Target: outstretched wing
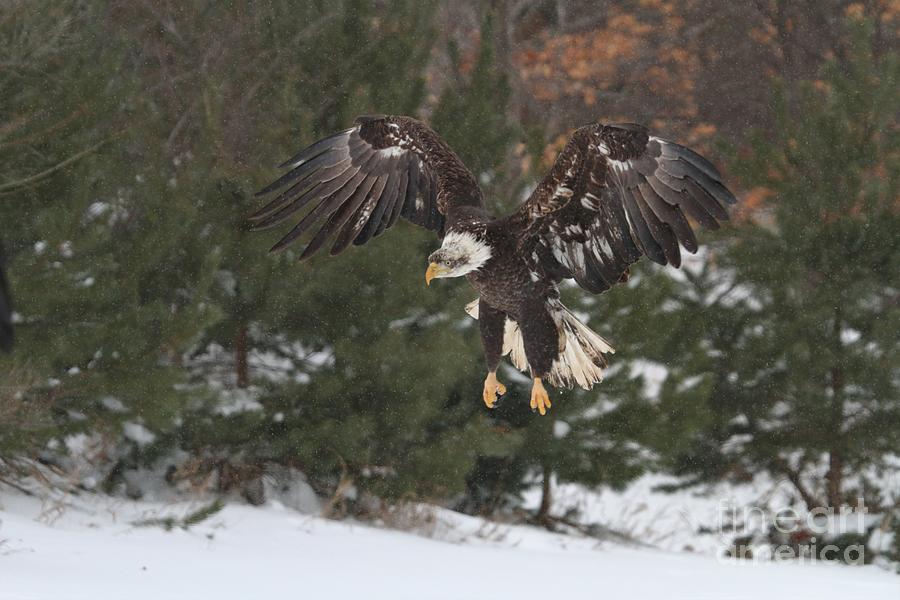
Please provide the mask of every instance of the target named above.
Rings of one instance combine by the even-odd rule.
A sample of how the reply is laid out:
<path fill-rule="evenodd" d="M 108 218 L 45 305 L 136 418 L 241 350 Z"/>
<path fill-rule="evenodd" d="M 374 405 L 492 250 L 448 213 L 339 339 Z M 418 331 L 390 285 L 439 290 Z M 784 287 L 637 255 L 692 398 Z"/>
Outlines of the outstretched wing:
<path fill-rule="evenodd" d="M 530 197 L 510 219 L 519 230 L 519 250 L 536 274 L 558 281 L 573 277 L 580 286 L 594 293 L 602 292 L 623 279 L 628 267 L 644 255 L 657 263 L 681 266 L 679 244 L 692 253 L 697 250 L 697 242 L 687 216 L 710 229 L 717 229 L 720 221 L 729 219 L 725 207 L 737 201 L 722 183 L 720 174 L 710 162 L 687 148 L 652 135 L 642 126 L 631 124 L 604 125 L 594 124 L 577 129 L 549 172 Z"/>
<path fill-rule="evenodd" d="M 328 239 L 336 238 L 329 253 L 336 256 L 351 243 L 361 245 L 393 225 L 401 216 L 416 224 L 443 235 L 445 217 L 452 207 L 460 205 L 482 206 L 482 195 L 472 174 L 443 140 L 431 129 L 416 119 L 402 116 L 358 117 L 353 127 L 312 144 L 282 165 L 292 170 L 256 194 L 262 196 L 277 193 L 276 197 L 249 218 L 253 229 L 260 230 L 279 225 L 303 209 L 310 207 L 301 220 L 271 250 L 282 250 L 324 220 L 300 256 L 301 260 L 312 256 Z"/>
<path fill-rule="evenodd" d="M 4 351 L 9 352 L 12 348 L 13 339 L 12 320 L 12 310 L 11 301 L 4 272 L 5 258 L 2 244 L 0 244 L 0 351 Z"/>

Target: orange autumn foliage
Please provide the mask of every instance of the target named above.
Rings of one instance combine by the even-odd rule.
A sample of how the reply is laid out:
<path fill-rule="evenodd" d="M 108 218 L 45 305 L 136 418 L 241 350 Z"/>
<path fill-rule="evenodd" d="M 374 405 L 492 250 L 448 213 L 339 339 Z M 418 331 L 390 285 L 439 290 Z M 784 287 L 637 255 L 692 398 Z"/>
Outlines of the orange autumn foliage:
<path fill-rule="evenodd" d="M 612 95 L 629 92 L 623 90 L 641 90 L 664 100 L 668 110 L 683 118 L 693 118 L 698 112 L 694 96 L 695 74 L 700 68 L 698 55 L 683 46 L 684 19 L 673 10 L 671 3 L 648 0 L 640 3 L 644 11 L 639 15 L 614 6 L 606 19 L 600 26 L 575 33 L 545 35 L 514 53 L 513 60 L 529 93 L 540 102 L 576 101 L 587 107 L 593 107 Z"/>

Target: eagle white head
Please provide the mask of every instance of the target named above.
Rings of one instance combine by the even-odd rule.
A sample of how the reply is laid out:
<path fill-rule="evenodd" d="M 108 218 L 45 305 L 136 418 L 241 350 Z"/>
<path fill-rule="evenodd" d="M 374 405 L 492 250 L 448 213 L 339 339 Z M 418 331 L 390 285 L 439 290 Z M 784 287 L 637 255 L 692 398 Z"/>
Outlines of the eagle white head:
<path fill-rule="evenodd" d="M 432 253 L 429 257 L 429 266 L 425 276 L 427 285 L 435 278 L 459 277 L 478 269 L 484 265 L 492 256 L 491 247 L 474 233 L 466 231 L 450 231 L 444 237 L 441 248 Z"/>

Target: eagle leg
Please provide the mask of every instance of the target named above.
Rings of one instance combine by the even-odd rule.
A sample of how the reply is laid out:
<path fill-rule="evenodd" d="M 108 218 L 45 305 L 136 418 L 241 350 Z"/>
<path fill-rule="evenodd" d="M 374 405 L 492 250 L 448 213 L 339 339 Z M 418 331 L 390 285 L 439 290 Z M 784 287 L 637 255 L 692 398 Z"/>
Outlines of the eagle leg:
<path fill-rule="evenodd" d="M 540 377 L 534 377 L 531 395 L 530 407 L 534 410 L 536 410 L 543 416 L 552 405 L 547 392 L 543 385 Z"/>
<path fill-rule="evenodd" d="M 493 409 L 498 398 L 506 393 L 506 386 L 497 380 L 496 371 L 490 371 L 487 376 L 484 382 L 483 395 L 483 399 L 487 407 Z"/>

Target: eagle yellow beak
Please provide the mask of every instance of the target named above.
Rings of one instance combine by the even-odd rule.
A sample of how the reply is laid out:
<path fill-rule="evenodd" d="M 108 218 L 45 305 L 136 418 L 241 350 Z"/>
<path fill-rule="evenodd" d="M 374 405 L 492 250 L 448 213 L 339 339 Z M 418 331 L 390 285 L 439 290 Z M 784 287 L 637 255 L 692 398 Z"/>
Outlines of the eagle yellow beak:
<path fill-rule="evenodd" d="M 437 263 L 433 262 L 428 265 L 425 275 L 426 285 L 430 285 L 431 280 L 442 275 L 446 271 Z"/>

